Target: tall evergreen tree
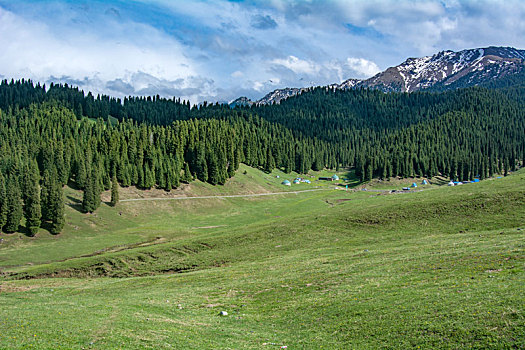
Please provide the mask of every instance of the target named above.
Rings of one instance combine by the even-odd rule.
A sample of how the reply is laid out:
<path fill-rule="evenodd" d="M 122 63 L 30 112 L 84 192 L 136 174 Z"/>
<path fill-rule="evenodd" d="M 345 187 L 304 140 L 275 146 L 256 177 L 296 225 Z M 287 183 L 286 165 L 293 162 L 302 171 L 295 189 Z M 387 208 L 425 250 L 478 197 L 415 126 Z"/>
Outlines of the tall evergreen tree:
<path fill-rule="evenodd" d="M 6 202 L 7 210 L 7 218 L 6 222 L 4 226 L 4 231 L 8 233 L 12 233 L 18 231 L 21 220 L 23 216 L 23 208 L 21 194 L 17 176 L 15 174 L 11 174 L 7 180 L 7 185 L 6 192 L 7 198 Z"/>
<path fill-rule="evenodd" d="M 26 221 L 26 227 L 30 235 L 33 236 L 37 233 L 41 225 L 41 220 L 42 218 L 41 209 L 39 181 L 40 177 L 37 162 L 32 162 L 25 168 L 24 181 L 24 186 L 23 190 L 24 194 L 24 214 Z"/>
<path fill-rule="evenodd" d="M 64 198 L 63 187 L 61 182 L 58 176 L 53 176 L 52 185 L 50 193 L 50 205 L 49 214 L 51 223 L 50 226 L 50 234 L 57 234 L 61 233 L 65 224 L 65 203 Z"/>
<path fill-rule="evenodd" d="M 100 197 L 101 192 L 100 187 L 98 176 L 98 172 L 96 168 L 93 168 L 92 172 L 86 180 L 86 185 L 83 193 L 82 208 L 85 213 L 92 213 L 99 207 L 101 202 Z"/>
<path fill-rule="evenodd" d="M 215 153 L 210 153 L 209 156 L 208 167 L 207 165 L 208 173 L 207 178 L 209 183 L 213 185 L 217 185 L 219 181 L 219 173 L 217 157 L 216 157 Z"/>
<path fill-rule="evenodd" d="M 7 219 L 7 202 L 6 183 L 5 178 L 0 170 L 0 231 L 1 233 L 3 227 L 6 223 Z"/>
<path fill-rule="evenodd" d="M 42 222 L 49 221 L 50 219 L 49 214 L 50 202 L 50 194 L 52 186 L 52 178 L 50 169 L 45 169 L 43 173 L 41 187 L 40 192 L 41 212 L 41 216 Z"/>
<path fill-rule="evenodd" d="M 184 165 L 184 172 L 183 176 L 182 181 L 186 183 L 190 183 L 192 181 L 192 177 L 190 169 L 188 164 L 187 161 Z"/>
<path fill-rule="evenodd" d="M 119 200 L 119 186 L 116 178 L 115 175 L 112 179 L 111 194 L 111 198 L 110 205 L 114 207 L 118 204 Z"/>

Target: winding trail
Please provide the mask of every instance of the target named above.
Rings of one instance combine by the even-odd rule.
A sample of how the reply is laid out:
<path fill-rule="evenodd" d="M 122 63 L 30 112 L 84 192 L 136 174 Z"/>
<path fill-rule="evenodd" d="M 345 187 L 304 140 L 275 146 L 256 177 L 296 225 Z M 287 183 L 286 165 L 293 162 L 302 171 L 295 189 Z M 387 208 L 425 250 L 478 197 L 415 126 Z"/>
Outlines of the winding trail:
<path fill-rule="evenodd" d="M 253 197 L 264 196 L 280 195 L 293 194 L 297 194 L 305 192 L 324 191 L 328 189 L 312 189 L 310 190 L 279 192 L 268 193 L 250 194 L 226 195 L 200 196 L 186 197 L 168 197 L 170 198 L 162 197 L 145 198 L 125 199 L 118 201 L 120 202 L 145 201 L 170 200 L 179 200 L 202 199 L 225 198 Z"/>

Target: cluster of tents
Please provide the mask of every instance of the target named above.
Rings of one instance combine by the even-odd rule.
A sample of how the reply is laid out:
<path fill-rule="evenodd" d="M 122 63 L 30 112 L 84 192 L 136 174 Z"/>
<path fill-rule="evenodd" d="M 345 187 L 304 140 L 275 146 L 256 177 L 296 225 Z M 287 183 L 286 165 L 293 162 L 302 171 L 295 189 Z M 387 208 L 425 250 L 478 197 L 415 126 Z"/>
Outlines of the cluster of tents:
<path fill-rule="evenodd" d="M 464 182 L 456 181 L 450 181 L 448 184 L 448 186 L 456 186 L 471 183 L 476 183 L 480 182 L 480 180 L 476 178 L 472 181 L 462 181 Z"/>
<path fill-rule="evenodd" d="M 456 186 L 471 183 L 476 183 L 480 182 L 480 179 L 478 178 L 474 178 L 473 181 L 461 181 L 463 182 L 457 181 L 450 181 L 448 184 L 448 186 Z M 422 185 L 428 185 L 429 183 L 425 178 L 422 182 Z M 417 188 L 417 184 L 415 182 L 410 186 L 413 188 Z"/>
<path fill-rule="evenodd" d="M 293 180 L 293 184 L 297 184 L 304 183 L 310 184 L 311 182 L 310 180 L 301 178 L 297 178 Z M 292 183 L 288 180 L 283 180 L 281 184 L 287 186 L 291 186 Z"/>
<path fill-rule="evenodd" d="M 299 184 L 302 183 L 311 184 L 311 180 L 306 179 L 298 177 L 298 178 L 293 179 L 293 184 Z M 319 180 L 326 180 L 335 181 L 339 180 L 339 179 L 338 175 L 334 174 L 332 177 L 324 178 L 325 177 L 320 177 Z M 283 180 L 281 184 L 287 186 L 291 186 L 292 184 L 289 180 Z"/>
<path fill-rule="evenodd" d="M 447 186 L 456 186 L 471 183 L 476 183 L 480 182 L 480 179 L 476 178 L 472 180 L 474 181 L 465 181 L 461 182 L 457 181 L 450 181 Z M 293 184 L 297 184 L 304 183 L 310 184 L 311 180 L 300 178 L 299 177 L 294 179 Z M 335 181 L 339 180 L 339 176 L 335 174 L 331 177 L 321 177 L 318 179 L 322 180 L 326 180 Z M 285 180 L 280 184 L 287 186 L 291 186 L 292 184 L 289 180 Z M 421 184 L 423 185 L 427 185 L 430 183 L 425 179 L 424 178 Z M 416 182 L 413 182 L 411 186 L 409 187 L 413 188 L 417 188 L 418 186 Z M 408 190 L 410 188 L 403 188 L 404 190 Z"/>

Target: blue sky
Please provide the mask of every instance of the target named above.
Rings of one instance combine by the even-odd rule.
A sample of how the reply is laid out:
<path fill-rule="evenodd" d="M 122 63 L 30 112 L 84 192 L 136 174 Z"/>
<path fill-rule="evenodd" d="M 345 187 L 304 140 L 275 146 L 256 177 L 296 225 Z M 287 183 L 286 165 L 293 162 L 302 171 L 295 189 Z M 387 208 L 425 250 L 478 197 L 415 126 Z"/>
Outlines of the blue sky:
<path fill-rule="evenodd" d="M 68 82 L 87 90 L 116 96 L 156 94 L 181 97 L 195 103 L 203 101 L 227 101 L 243 95 L 256 99 L 277 88 L 329 84 L 352 78 L 367 78 L 410 57 L 429 55 L 445 49 L 457 50 L 494 45 L 525 48 L 525 1 L 513 0 L 446 1 L 442 0 L 366 0 L 286 1 L 282 0 L 246 1 L 204 0 L 195 1 L 141 0 L 84 1 L 80 0 L 0 0 L 0 78 L 28 78 L 42 82 Z"/>

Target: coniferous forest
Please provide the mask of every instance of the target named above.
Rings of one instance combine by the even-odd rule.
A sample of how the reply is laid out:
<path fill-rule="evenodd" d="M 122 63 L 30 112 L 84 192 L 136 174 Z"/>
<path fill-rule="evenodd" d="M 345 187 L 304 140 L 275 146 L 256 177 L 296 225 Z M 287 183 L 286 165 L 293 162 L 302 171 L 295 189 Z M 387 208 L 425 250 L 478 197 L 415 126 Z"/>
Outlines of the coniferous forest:
<path fill-rule="evenodd" d="M 34 235 L 41 226 L 53 233 L 60 233 L 64 225 L 64 185 L 83 190 L 82 208 L 87 214 L 99 208 L 101 191 L 112 189 L 112 206 L 118 202 L 118 186 L 136 186 L 143 189 L 158 187 L 167 191 L 197 179 L 218 186 L 233 176 L 241 162 L 268 172 L 275 168 L 301 173 L 326 168 L 353 167 L 362 181 L 378 178 L 443 175 L 452 179 L 465 180 L 503 174 L 522 166 L 525 153 L 525 89 L 522 82 L 495 88 L 468 88 L 445 92 L 387 93 L 371 90 L 338 90 L 315 88 L 274 105 L 231 108 L 227 105 L 207 104 L 192 107 L 188 101 L 155 97 L 129 97 L 122 100 L 106 96 L 94 96 L 67 85 L 53 84 L 47 87 L 25 80 L 0 83 L 0 230 L 7 233 L 19 231 L 23 217 L 28 235 Z"/>

